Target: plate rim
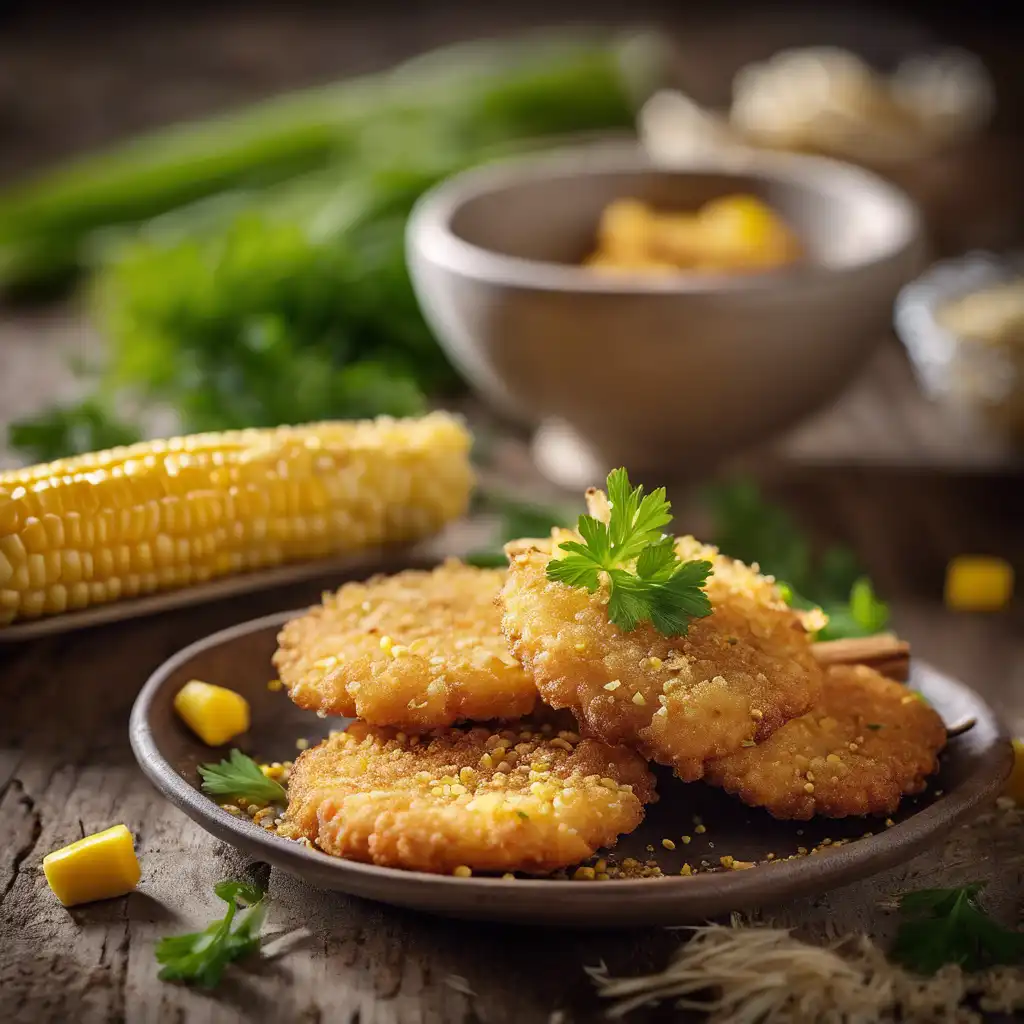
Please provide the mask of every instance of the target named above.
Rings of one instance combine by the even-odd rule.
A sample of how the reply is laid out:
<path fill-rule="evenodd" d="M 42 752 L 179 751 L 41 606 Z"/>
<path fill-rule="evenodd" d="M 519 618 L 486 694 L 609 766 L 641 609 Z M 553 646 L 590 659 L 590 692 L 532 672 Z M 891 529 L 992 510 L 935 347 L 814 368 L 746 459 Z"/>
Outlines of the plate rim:
<path fill-rule="evenodd" d="M 377 883 L 387 883 L 389 896 L 369 895 L 379 902 L 421 907 L 444 902 L 443 893 L 459 891 L 462 902 L 471 893 L 488 906 L 487 918 L 510 920 L 494 897 L 548 895 L 567 911 L 586 909 L 580 921 L 620 920 L 621 927 L 645 921 L 672 920 L 671 907 L 680 894 L 712 900 L 726 888 L 735 905 L 768 906 L 762 889 L 768 868 L 780 901 L 823 891 L 880 872 L 911 859 L 930 845 L 941 830 L 961 824 L 998 795 L 1014 761 L 1008 730 L 991 706 L 974 689 L 920 660 L 917 667 L 968 694 L 993 734 L 993 741 L 983 753 L 981 764 L 957 789 L 888 829 L 817 856 L 763 864 L 745 871 L 616 880 L 614 885 L 584 886 L 570 880 L 516 877 L 514 881 L 485 875 L 463 878 L 341 859 L 273 834 L 252 822 L 225 812 L 184 778 L 162 754 L 148 724 L 149 709 L 171 675 L 194 655 L 253 633 L 281 626 L 307 609 L 293 609 L 248 620 L 196 640 L 166 659 L 150 676 L 134 701 L 128 725 L 131 749 L 143 773 L 163 796 L 216 838 L 261 857 L 309 883 L 308 875 L 332 876 L 331 888 L 361 896 Z M 421 899 L 429 894 L 442 894 L 442 899 Z M 558 923 L 545 919 L 537 924 Z"/>

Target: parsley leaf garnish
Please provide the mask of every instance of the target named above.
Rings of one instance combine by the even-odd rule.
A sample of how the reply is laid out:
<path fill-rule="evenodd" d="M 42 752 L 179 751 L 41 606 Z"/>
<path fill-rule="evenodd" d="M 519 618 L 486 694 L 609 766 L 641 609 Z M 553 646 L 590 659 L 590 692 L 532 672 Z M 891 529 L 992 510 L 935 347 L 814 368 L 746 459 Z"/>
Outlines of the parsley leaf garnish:
<path fill-rule="evenodd" d="M 1024 933 L 1007 929 L 991 918 L 979 904 L 977 898 L 986 883 L 976 882 L 962 887 L 929 889 L 906 893 L 899 898 L 899 907 L 904 919 L 899 928 L 891 954 L 891 958 L 918 973 L 931 975 L 946 963 L 958 964 L 969 972 L 1000 964 L 1012 964 L 1024 959 Z"/>
<path fill-rule="evenodd" d="M 257 950 L 260 943 L 260 933 L 267 914 L 268 900 L 263 889 L 249 881 L 223 880 L 214 886 L 215 894 L 228 905 L 225 915 L 200 932 L 163 938 L 156 946 L 155 955 L 162 967 L 158 978 L 167 981 L 180 981 L 211 989 L 218 984 L 227 965 Z M 240 907 L 247 908 L 237 917 Z"/>
<path fill-rule="evenodd" d="M 287 797 L 285 789 L 276 781 L 265 776 L 255 761 L 236 748 L 231 750 L 229 758 L 218 763 L 199 766 L 198 771 L 202 778 L 202 791 L 208 795 L 241 798 L 254 802 L 273 803 L 283 803 Z"/>
<path fill-rule="evenodd" d="M 703 588 L 713 566 L 705 560 L 680 561 L 675 551 L 674 538 L 662 532 L 672 519 L 664 487 L 645 495 L 643 486 L 632 487 L 625 469 L 614 469 L 607 477 L 607 488 L 610 512 L 608 524 L 587 514 L 579 516 L 577 529 L 582 541 L 566 541 L 558 546 L 568 554 L 550 561 L 546 569 L 548 579 L 595 592 L 605 579 L 609 586 L 608 619 L 627 633 L 646 620 L 665 636 L 685 636 L 690 620 L 711 614 L 711 604 Z"/>

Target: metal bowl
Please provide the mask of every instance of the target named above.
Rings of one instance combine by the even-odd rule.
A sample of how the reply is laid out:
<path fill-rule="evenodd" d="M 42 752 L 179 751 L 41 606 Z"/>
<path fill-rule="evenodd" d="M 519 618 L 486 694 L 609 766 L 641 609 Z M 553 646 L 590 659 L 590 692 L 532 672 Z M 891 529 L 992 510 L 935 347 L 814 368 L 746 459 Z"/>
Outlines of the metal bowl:
<path fill-rule="evenodd" d="M 952 421 L 967 435 L 993 437 L 1005 443 L 1008 456 L 1019 459 L 1024 450 L 1024 355 L 1017 346 L 985 344 L 955 334 L 941 323 L 941 309 L 948 303 L 975 292 L 1024 278 L 1024 255 L 1002 256 L 986 252 L 971 252 L 961 258 L 938 262 L 899 292 L 895 308 L 895 327 L 907 350 L 922 390 L 932 399 L 943 404 L 950 413 Z"/>
<path fill-rule="evenodd" d="M 538 429 L 534 452 L 547 474 L 571 486 L 594 482 L 611 466 L 625 464 L 638 476 L 678 477 L 697 458 L 702 467 L 798 420 L 833 398 L 859 369 L 889 327 L 893 298 L 918 267 L 922 252 L 920 216 L 902 192 L 867 171 L 824 158 L 760 152 L 723 162 L 660 170 L 632 146 L 580 148 L 499 162 L 458 175 L 423 196 L 407 227 L 407 252 L 412 278 L 425 314 L 449 355 L 476 390 L 500 411 Z M 782 214 L 801 236 L 809 257 L 799 266 L 771 273 L 723 275 L 601 275 L 579 264 L 591 246 L 602 209 L 617 197 L 636 197 L 664 209 L 691 209 L 730 191 L 757 194 Z"/>

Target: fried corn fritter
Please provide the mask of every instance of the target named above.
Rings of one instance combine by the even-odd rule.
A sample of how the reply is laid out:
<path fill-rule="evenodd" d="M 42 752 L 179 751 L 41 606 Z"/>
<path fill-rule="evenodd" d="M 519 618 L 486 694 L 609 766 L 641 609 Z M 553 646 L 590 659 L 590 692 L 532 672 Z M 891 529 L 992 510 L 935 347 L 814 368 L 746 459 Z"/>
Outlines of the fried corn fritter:
<path fill-rule="evenodd" d="M 345 585 L 304 616 L 285 624 L 273 661 L 292 700 L 301 707 L 327 714 L 361 718 L 371 723 L 421 731 L 465 720 L 517 719 L 532 710 L 537 694 L 531 678 L 509 653 L 500 630 L 500 614 L 494 601 L 505 577 L 504 570 L 474 568 L 453 560 L 431 572 L 414 570 Z"/>
<path fill-rule="evenodd" d="M 685 782 L 701 778 L 704 762 L 766 738 L 778 727 L 812 707 L 820 694 L 821 672 L 812 655 L 810 639 L 799 614 L 790 609 L 771 580 L 687 536 L 676 539 L 676 549 L 681 560 L 708 559 L 714 566 L 706 590 L 713 607 L 712 615 L 691 621 L 686 637 L 665 637 L 645 622 L 627 634 L 608 621 L 606 591 L 589 592 L 546 579 L 545 567 L 560 542 L 578 535 L 556 530 L 551 541 L 520 541 L 506 546 L 512 568 L 502 592 L 503 628 L 513 654 L 532 675 L 542 698 L 555 708 L 571 708 L 585 732 L 611 743 L 629 743 L 650 759 L 672 767 Z M 590 492 L 587 500 L 598 515 L 604 496 Z"/>
<path fill-rule="evenodd" d="M 816 814 L 833 817 L 894 813 L 903 795 L 917 793 L 925 787 L 926 777 L 938 769 L 937 755 L 946 743 L 946 731 L 940 716 L 909 689 L 865 666 L 835 666 L 827 672 L 820 703 L 809 713 L 785 725 L 764 742 L 707 764 L 706 779 L 754 806 L 763 806 L 776 818 L 806 820 Z"/>
<path fill-rule="evenodd" d="M 313 840 L 325 853 L 379 865 L 438 873 L 464 870 L 542 873 L 577 863 L 641 823 L 644 804 L 654 799 L 654 779 L 637 753 L 536 723 L 519 722 L 499 731 L 491 727 L 449 728 L 418 736 L 356 722 L 298 758 L 290 775 L 285 834 Z"/>

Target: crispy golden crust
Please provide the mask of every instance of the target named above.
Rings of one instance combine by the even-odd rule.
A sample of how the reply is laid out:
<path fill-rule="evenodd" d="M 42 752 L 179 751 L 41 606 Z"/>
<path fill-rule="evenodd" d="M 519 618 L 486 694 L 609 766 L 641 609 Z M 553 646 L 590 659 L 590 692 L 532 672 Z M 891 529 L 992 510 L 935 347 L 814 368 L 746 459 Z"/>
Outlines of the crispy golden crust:
<path fill-rule="evenodd" d="M 420 731 L 466 720 L 516 719 L 532 711 L 537 691 L 530 677 L 510 655 L 500 631 L 500 614 L 494 603 L 506 572 L 475 568 L 452 560 L 432 572 L 410 571 L 346 585 L 306 615 L 288 623 L 280 633 L 273 661 L 292 699 L 298 706 L 327 714 L 361 718 L 371 723 Z"/>
<path fill-rule="evenodd" d="M 314 840 L 325 853 L 374 864 L 445 874 L 462 865 L 480 871 L 517 871 L 540 873 L 577 863 L 636 827 L 643 818 L 643 804 L 654 799 L 654 781 L 642 759 L 632 751 L 556 730 L 522 721 L 498 732 L 492 727 L 448 728 L 417 737 L 357 722 L 299 757 L 290 775 L 286 833 Z"/>
<path fill-rule="evenodd" d="M 531 672 L 543 699 L 556 708 L 572 708 L 585 732 L 609 742 L 631 744 L 652 760 L 672 767 L 688 782 L 702 777 L 704 761 L 739 749 L 744 742 L 763 739 L 788 720 L 806 712 L 820 693 L 821 672 L 811 653 L 810 640 L 799 616 L 784 603 L 772 581 L 686 536 L 676 541 L 681 559 L 708 558 L 715 567 L 706 589 L 715 611 L 708 617 L 691 622 L 687 636 L 667 639 L 645 623 L 627 635 L 608 621 L 605 595 L 547 580 L 544 569 L 555 545 L 570 535 L 557 533 L 552 541 L 522 541 L 508 546 L 511 568 L 501 595 L 504 630 L 514 656 Z"/>
<path fill-rule="evenodd" d="M 827 672 L 821 701 L 811 712 L 785 725 L 763 743 L 707 764 L 706 779 L 754 806 L 763 806 L 776 818 L 806 820 L 816 814 L 832 817 L 893 813 L 903 795 L 922 791 L 927 776 L 938 769 L 937 755 L 946 743 L 946 731 L 939 715 L 905 687 L 864 666 L 835 666 Z"/>

